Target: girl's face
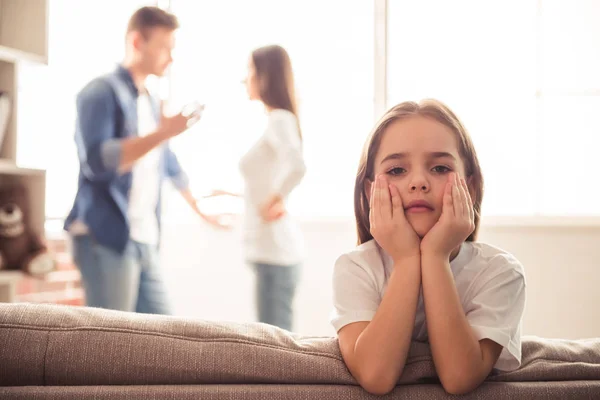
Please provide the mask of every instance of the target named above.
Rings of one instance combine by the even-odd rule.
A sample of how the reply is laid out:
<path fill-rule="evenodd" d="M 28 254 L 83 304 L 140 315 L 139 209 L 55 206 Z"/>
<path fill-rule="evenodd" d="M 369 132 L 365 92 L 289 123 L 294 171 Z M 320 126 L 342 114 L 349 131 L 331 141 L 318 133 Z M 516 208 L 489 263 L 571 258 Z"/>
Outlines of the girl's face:
<path fill-rule="evenodd" d="M 259 81 L 253 61 L 251 56 L 248 63 L 248 69 L 247 76 L 245 79 L 246 89 L 250 100 L 260 100 L 260 94 Z"/>
<path fill-rule="evenodd" d="M 422 237 L 434 226 L 439 219 L 442 211 L 443 197 L 445 188 L 450 172 L 455 172 L 464 178 L 464 165 L 459 153 L 456 136 L 450 128 L 432 119 L 420 116 L 415 116 L 393 122 L 388 126 L 383 134 L 380 146 L 374 161 L 374 175 L 385 174 L 389 184 L 393 184 L 398 188 L 405 212 L 406 218 L 418 235 Z M 367 181 L 366 190 L 369 195 L 371 182 Z"/>

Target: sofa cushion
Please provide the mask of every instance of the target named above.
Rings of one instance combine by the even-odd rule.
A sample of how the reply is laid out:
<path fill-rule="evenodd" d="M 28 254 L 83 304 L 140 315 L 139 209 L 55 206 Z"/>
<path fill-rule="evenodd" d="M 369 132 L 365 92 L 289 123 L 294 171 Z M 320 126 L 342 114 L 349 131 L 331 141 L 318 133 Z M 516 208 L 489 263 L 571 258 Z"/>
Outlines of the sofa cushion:
<path fill-rule="evenodd" d="M 179 317 L 148 315 L 90 308 L 35 304 L 0 304 L 0 385 L 125 385 L 224 384 L 357 384 L 344 365 L 336 338 L 301 336 L 265 324 L 216 322 Z M 523 367 L 515 372 L 493 374 L 488 380 L 511 382 L 561 380 L 600 380 L 600 339 L 569 341 L 526 337 L 523 341 Z M 413 343 L 400 383 L 417 383 L 435 380 L 435 371 L 428 345 L 424 343 Z"/>

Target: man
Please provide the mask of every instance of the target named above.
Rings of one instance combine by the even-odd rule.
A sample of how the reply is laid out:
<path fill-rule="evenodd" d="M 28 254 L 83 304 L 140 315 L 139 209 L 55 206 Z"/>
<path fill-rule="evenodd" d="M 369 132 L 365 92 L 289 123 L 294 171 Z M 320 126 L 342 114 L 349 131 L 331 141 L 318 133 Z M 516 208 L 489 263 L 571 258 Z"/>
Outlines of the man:
<path fill-rule="evenodd" d="M 123 63 L 113 72 L 93 80 L 82 89 L 76 98 L 77 122 L 75 138 L 80 162 L 78 189 L 72 210 L 65 223 L 65 228 L 73 237 L 73 254 L 75 263 L 80 270 L 88 306 L 138 312 L 167 314 L 171 312 L 158 266 L 158 248 L 160 232 L 160 189 L 163 178 L 169 178 L 196 213 L 208 222 L 218 225 L 217 220 L 201 213 L 188 187 L 188 181 L 168 143 L 170 139 L 182 133 L 200 118 L 200 109 L 186 116 L 182 113 L 169 117 L 163 116 L 158 100 L 149 94 L 145 86 L 146 78 L 151 75 L 162 76 L 172 61 L 171 53 L 174 45 L 174 32 L 179 27 L 176 17 L 157 7 L 143 7 L 134 13 L 129 22 L 126 37 L 126 54 Z"/>

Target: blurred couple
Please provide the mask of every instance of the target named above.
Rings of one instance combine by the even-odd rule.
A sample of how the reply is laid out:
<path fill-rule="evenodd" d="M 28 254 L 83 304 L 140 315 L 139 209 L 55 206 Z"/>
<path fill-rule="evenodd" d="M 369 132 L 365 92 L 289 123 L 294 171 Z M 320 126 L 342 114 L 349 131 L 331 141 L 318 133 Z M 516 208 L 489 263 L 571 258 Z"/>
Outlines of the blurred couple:
<path fill-rule="evenodd" d="M 201 118 L 203 105 L 171 116 L 164 115 L 158 98 L 147 90 L 146 81 L 149 76 L 162 76 L 171 63 L 175 32 L 180 26 L 175 16 L 158 7 L 142 7 L 132 15 L 127 27 L 125 59 L 112 72 L 93 79 L 78 94 L 76 100 L 77 118 L 75 136 L 80 167 L 77 194 L 63 228 L 72 236 L 73 259 L 81 273 L 87 306 L 144 313 L 171 314 L 172 309 L 159 264 L 161 185 L 165 179 L 170 180 L 196 214 L 204 221 L 216 227 L 225 228 L 218 216 L 203 213 L 189 187 L 189 180 L 169 145 L 170 139 L 184 133 Z M 303 256 L 301 232 L 286 210 L 286 198 L 299 185 L 305 173 L 300 125 L 298 120 L 293 75 L 289 56 L 281 46 L 273 45 L 256 49 L 250 53 L 245 81 L 249 99 L 262 102 L 268 117 L 263 134 L 239 161 L 239 168 L 244 181 L 244 194 L 236 194 L 216 189 L 214 196 L 241 196 L 244 201 L 244 239 L 245 259 L 255 272 L 258 321 L 293 330 L 293 303 Z"/>

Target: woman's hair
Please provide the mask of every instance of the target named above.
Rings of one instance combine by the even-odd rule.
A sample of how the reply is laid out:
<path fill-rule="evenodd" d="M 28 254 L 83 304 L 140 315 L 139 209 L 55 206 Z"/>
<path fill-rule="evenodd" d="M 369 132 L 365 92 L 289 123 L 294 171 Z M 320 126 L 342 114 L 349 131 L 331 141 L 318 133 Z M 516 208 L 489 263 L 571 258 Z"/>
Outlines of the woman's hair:
<path fill-rule="evenodd" d="M 297 101 L 295 93 L 295 89 L 293 72 L 289 55 L 283 47 L 276 45 L 270 45 L 255 49 L 251 55 L 253 64 L 255 69 L 259 84 L 259 93 L 260 99 L 265 105 L 274 109 L 283 109 L 292 112 L 298 119 Z"/>
<path fill-rule="evenodd" d="M 393 122 L 415 116 L 420 116 L 434 120 L 450 128 L 456 137 L 460 155 L 465 166 L 465 171 L 474 205 L 474 219 L 475 229 L 466 240 L 471 242 L 476 240 L 479 227 L 483 194 L 483 179 L 478 159 L 471 139 L 467 131 L 456 115 L 442 102 L 432 99 L 426 99 L 419 102 L 404 102 L 393 107 L 386 112 L 377 123 L 367 138 L 359 163 L 354 190 L 354 207 L 359 245 L 373 239 L 370 232 L 369 209 L 369 201 L 365 189 L 366 179 L 374 181 L 374 161 L 379 149 L 383 135 L 387 127 Z"/>

